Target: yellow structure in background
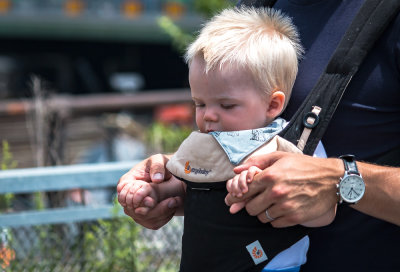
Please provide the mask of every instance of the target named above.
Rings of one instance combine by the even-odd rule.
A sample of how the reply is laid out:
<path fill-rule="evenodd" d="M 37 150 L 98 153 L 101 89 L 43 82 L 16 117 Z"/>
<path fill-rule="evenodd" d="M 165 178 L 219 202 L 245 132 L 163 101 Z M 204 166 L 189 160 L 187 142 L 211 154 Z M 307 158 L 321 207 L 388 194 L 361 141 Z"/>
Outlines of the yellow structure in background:
<path fill-rule="evenodd" d="M 123 13 L 125 17 L 132 18 L 138 17 L 142 12 L 143 10 L 143 6 L 141 2 L 136 0 L 126 0 L 122 5 L 122 13 Z"/>
<path fill-rule="evenodd" d="M 10 10 L 11 6 L 11 1 L 9 0 L 0 0 L 0 14 L 6 13 Z"/>
<path fill-rule="evenodd" d="M 165 13 L 172 18 L 176 19 L 177 18 L 181 17 L 185 12 L 185 5 L 179 1 L 169 1 L 165 3 L 163 8 Z"/>
<path fill-rule="evenodd" d="M 85 6 L 82 0 L 66 0 L 64 5 L 64 9 L 67 15 L 72 16 L 77 16 L 83 12 Z"/>

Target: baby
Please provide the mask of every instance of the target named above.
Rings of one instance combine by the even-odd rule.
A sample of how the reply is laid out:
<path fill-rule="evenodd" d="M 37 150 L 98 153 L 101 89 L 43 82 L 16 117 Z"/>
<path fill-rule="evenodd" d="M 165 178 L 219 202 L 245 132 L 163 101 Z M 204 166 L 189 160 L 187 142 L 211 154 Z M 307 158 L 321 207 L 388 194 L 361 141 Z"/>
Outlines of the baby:
<path fill-rule="evenodd" d="M 244 203 L 230 207 L 225 205 L 224 199 L 228 191 L 240 197 L 247 192 L 247 185 L 260 170 L 254 166 L 236 176 L 232 169 L 252 156 L 278 150 L 302 153 L 295 146 L 276 135 L 284 128 L 286 122 L 278 117 L 286 106 L 296 77 L 298 64 L 302 51 L 297 32 L 290 19 L 275 9 L 242 8 L 227 9 L 212 18 L 202 29 L 198 37 L 187 49 L 186 57 L 189 67 L 189 80 L 192 98 L 196 108 L 196 121 L 199 131 L 192 132 L 168 162 L 167 168 L 174 176 L 169 180 L 158 184 L 135 180 L 135 187 L 128 193 L 134 195 L 134 202 L 127 205 L 139 209 L 143 206 L 152 207 L 162 200 L 174 196 L 182 196 L 185 200 L 184 208 L 178 214 L 184 213 L 184 230 L 180 271 L 260 271 L 265 268 L 269 271 L 285 269 L 298 269 L 305 261 L 305 257 L 308 247 L 308 228 L 301 226 L 280 229 L 274 228 L 269 224 L 263 224 L 255 217 L 251 216 L 243 209 Z M 322 226 L 331 223 L 335 214 L 333 210 L 328 214 L 303 225 L 307 226 Z"/>

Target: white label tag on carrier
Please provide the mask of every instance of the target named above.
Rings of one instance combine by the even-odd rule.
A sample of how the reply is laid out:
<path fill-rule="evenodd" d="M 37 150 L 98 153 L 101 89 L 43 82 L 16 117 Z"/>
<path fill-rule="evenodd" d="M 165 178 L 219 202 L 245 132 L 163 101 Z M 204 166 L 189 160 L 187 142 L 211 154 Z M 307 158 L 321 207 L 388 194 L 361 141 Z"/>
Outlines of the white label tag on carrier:
<path fill-rule="evenodd" d="M 246 246 L 246 248 L 253 260 L 256 265 L 268 259 L 268 258 L 266 254 L 258 240 L 256 240 L 256 241 Z"/>

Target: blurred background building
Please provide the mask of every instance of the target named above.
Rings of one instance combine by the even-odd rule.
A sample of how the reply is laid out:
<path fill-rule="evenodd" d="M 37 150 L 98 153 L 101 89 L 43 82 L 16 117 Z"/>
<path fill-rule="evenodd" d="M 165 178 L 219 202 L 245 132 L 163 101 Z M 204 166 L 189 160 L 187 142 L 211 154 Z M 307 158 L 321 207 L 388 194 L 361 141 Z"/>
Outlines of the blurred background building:
<path fill-rule="evenodd" d="M 118 101 L 128 101 L 122 97 L 128 95 L 158 92 L 185 91 L 185 95 L 176 94 L 178 100 L 187 100 L 188 85 L 187 74 L 187 67 L 182 58 L 182 44 L 198 30 L 205 17 L 204 13 L 199 12 L 206 1 L 190 0 L 0 0 L 0 139 L 8 142 L 14 157 L 18 162 L 18 168 L 48 165 L 78 163 L 89 159 L 93 162 L 115 160 L 120 158 L 135 159 L 140 155 L 144 157 L 144 152 L 129 152 L 135 157 L 114 153 L 110 146 L 101 148 L 101 155 L 98 146 L 84 154 L 84 150 L 91 149 L 90 145 L 101 143 L 109 145 L 115 140 L 117 124 L 110 124 L 110 117 L 103 114 L 124 112 L 135 125 L 153 122 L 153 111 L 156 106 L 157 94 L 142 99 L 144 106 L 148 100 L 152 100 L 153 104 L 141 107 L 136 103 L 119 107 Z M 71 105 L 75 106 L 79 103 L 88 110 L 76 114 L 70 109 Z M 111 97 L 102 95 L 120 95 L 120 99 L 114 99 L 114 108 L 100 105 L 112 101 Z M 119 148 L 117 142 L 115 149 L 128 151 L 130 145 L 124 140 L 128 148 Z M 93 101 L 97 101 L 97 108 L 92 110 Z M 17 104 L 22 101 L 31 104 Z M 94 159 L 96 153 L 99 157 Z"/>
<path fill-rule="evenodd" d="M 0 170 L 86 163 L 95 163 L 139 160 L 155 152 L 172 152 L 194 128 L 193 113 L 187 77 L 188 71 L 182 57 L 184 47 L 193 37 L 205 19 L 220 9 L 237 1 L 226 0 L 0 0 Z M 181 219 L 175 219 L 164 229 L 156 233 L 133 224 L 128 217 L 115 217 L 110 211 L 118 177 L 110 178 L 103 174 L 95 178 L 87 178 L 85 187 L 58 189 L 78 176 L 68 173 L 61 178 L 55 178 L 51 181 L 58 186 L 41 191 L 35 189 L 10 193 L 6 187 L 0 195 L 0 270 L 11 271 L 136 271 L 178 271 L 182 225 Z M 106 205 L 99 218 L 113 219 L 109 221 L 98 221 L 92 215 L 99 205 Z M 98 186 L 100 178 L 109 180 L 106 186 Z M 39 218 L 36 223 L 29 222 L 28 218 Z M 16 224 L 9 224 L 10 218 L 14 218 Z M 29 186 L 35 187 L 31 179 Z M 91 215 L 85 219 L 82 214 Z"/>
<path fill-rule="evenodd" d="M 160 27 L 157 20 L 161 15 L 168 15 L 185 31 L 191 33 L 200 27 L 202 19 L 194 10 L 193 0 L 43 0 L 0 0 L 0 98 L 13 97 L 28 97 L 32 95 L 29 91 L 29 79 L 32 74 L 40 76 L 53 89 L 60 93 L 78 94 L 89 93 L 128 92 L 138 90 L 177 88 L 187 87 L 186 68 L 179 52 L 171 47 L 170 37 Z"/>

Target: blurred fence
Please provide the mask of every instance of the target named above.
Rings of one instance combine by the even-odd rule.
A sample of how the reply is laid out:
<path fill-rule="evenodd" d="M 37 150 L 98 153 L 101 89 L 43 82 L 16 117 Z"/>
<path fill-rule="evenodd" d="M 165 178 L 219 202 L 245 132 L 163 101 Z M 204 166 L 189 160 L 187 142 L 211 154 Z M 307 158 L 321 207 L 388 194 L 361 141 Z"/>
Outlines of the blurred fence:
<path fill-rule="evenodd" d="M 0 267 L 5 271 L 177 271 L 179 266 L 180 249 L 182 230 L 182 218 L 174 218 L 168 225 L 157 231 L 147 230 L 134 223 L 130 218 L 124 215 L 119 205 L 112 202 L 118 178 L 137 162 L 125 162 L 123 163 L 107 163 L 91 165 L 80 165 L 8 170 L 0 172 L 0 195 L 4 197 L 12 193 L 11 208 L 0 213 Z M 49 207 L 48 197 L 62 192 L 64 202 L 56 207 Z M 19 203 L 36 202 L 32 206 L 41 206 L 39 210 L 25 209 Z"/>
<path fill-rule="evenodd" d="M 103 94 L 81 95 L 56 95 L 45 98 L 36 97 L 31 99 L 16 99 L 0 100 L 0 146 L 3 140 L 8 142 L 14 159 L 18 164 L 18 168 L 26 168 L 39 166 L 76 164 L 84 162 L 95 162 L 90 160 L 83 161 L 82 158 L 85 152 L 100 144 L 104 146 L 107 151 L 107 161 L 114 161 L 119 158 L 113 158 L 112 150 L 113 140 L 122 132 L 134 140 L 144 129 L 138 123 L 150 124 L 153 120 L 153 111 L 158 107 L 168 105 L 187 103 L 191 101 L 190 89 L 167 89 L 142 92 L 131 94 Z M 140 122 L 134 113 L 146 112 L 146 120 Z M 110 120 L 110 116 L 115 116 L 114 120 Z M 137 159 L 133 155 L 128 159 Z M 134 153 L 131 149 L 129 153 Z"/>

